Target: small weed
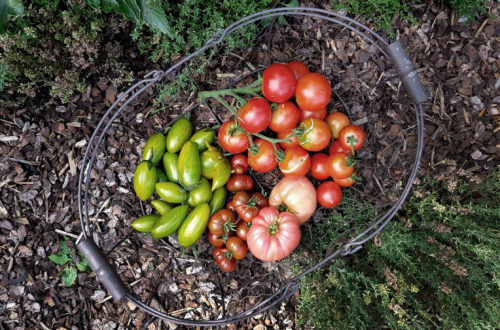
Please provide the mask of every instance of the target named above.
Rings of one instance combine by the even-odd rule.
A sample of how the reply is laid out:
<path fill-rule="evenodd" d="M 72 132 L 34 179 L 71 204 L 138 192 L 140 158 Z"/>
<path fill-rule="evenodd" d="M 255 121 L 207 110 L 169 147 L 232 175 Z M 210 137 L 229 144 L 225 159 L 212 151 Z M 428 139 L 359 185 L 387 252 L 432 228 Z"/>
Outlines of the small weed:
<path fill-rule="evenodd" d="M 83 271 L 90 272 L 91 270 L 87 261 L 81 254 L 80 252 L 76 252 L 80 260 L 78 263 L 75 263 L 73 256 L 66 242 L 70 239 L 65 236 L 63 241 L 60 242 L 60 250 L 55 254 L 51 254 L 48 258 L 52 261 L 58 265 L 63 266 L 63 270 L 60 274 L 62 281 L 66 286 L 70 286 L 74 284 L 77 276 L 77 270 Z"/>

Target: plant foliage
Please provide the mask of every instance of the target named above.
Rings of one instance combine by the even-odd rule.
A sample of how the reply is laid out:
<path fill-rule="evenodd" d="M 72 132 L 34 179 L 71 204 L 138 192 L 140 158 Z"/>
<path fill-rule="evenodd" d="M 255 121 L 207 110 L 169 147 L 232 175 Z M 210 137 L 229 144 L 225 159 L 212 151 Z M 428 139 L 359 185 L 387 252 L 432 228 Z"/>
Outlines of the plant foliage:
<path fill-rule="evenodd" d="M 60 250 L 55 254 L 51 254 L 48 258 L 56 264 L 64 267 L 60 274 L 63 283 L 67 286 L 73 285 L 76 279 L 77 275 L 77 270 L 90 272 L 91 270 L 87 261 L 79 252 L 78 255 L 80 260 L 77 264 L 73 260 L 73 256 L 70 249 L 67 245 L 68 238 L 66 236 L 63 241 L 60 242 Z"/>

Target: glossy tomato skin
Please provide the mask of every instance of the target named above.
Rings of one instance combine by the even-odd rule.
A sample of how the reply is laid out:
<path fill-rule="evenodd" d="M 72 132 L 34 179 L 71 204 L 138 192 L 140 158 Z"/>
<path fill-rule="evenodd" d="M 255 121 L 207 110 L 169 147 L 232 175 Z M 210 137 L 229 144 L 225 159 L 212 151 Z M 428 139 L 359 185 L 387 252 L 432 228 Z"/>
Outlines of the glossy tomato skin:
<path fill-rule="evenodd" d="M 309 73 L 300 78 L 297 83 L 296 94 L 296 101 L 298 106 L 302 109 L 310 111 L 318 110 L 324 107 L 329 103 L 332 93 L 331 85 L 325 77 L 318 73 Z"/>
<path fill-rule="evenodd" d="M 334 153 L 340 152 L 349 153 L 347 154 L 351 153 L 351 150 L 349 149 L 345 149 L 342 145 L 339 140 L 336 140 L 330 145 L 329 150 L 329 154 L 331 155 Z"/>
<path fill-rule="evenodd" d="M 269 126 L 271 130 L 278 133 L 286 131 L 295 128 L 299 122 L 300 115 L 299 110 L 291 101 L 287 101 L 279 104 L 272 110 L 272 115 L 271 122 Z"/>
<path fill-rule="evenodd" d="M 266 207 L 259 212 L 258 216 L 255 217 L 247 236 L 247 243 L 249 249 L 255 257 L 263 261 L 274 261 L 283 259 L 291 253 L 299 244 L 301 235 L 300 230 L 299 223 L 296 216 L 289 212 L 282 212 L 270 207 Z"/>
<path fill-rule="evenodd" d="M 218 235 L 214 233 L 210 232 L 208 234 L 208 239 L 210 244 L 216 247 L 223 247 L 225 243 L 224 244 L 224 240 L 220 237 L 222 237 L 222 235 Z M 234 235 L 233 232 L 229 232 L 228 235 L 228 236 L 232 236 Z"/>
<path fill-rule="evenodd" d="M 300 120 L 301 122 L 309 118 L 316 118 L 322 120 L 324 120 L 327 115 L 327 111 L 326 107 L 324 107 L 318 110 L 310 111 L 304 110 L 299 108 L 300 118 Z"/>
<path fill-rule="evenodd" d="M 231 177 L 227 183 L 227 189 L 232 192 L 243 191 L 248 191 L 252 190 L 254 186 L 254 182 L 251 176 L 243 174 L 236 174 L 232 176 Z"/>
<path fill-rule="evenodd" d="M 354 166 L 350 167 L 348 166 L 348 162 L 349 154 L 341 152 L 337 152 L 330 155 L 327 161 L 327 165 L 328 171 L 330 175 L 333 179 L 343 179 L 349 177 L 354 171 Z"/>
<path fill-rule="evenodd" d="M 260 97 L 254 97 L 249 100 L 242 108 L 238 110 L 237 114 L 238 122 L 242 128 L 246 131 L 250 133 L 258 133 L 264 130 L 270 124 L 271 120 L 271 108 L 268 102 L 264 98 Z"/>
<path fill-rule="evenodd" d="M 237 236 L 232 236 L 234 237 L 231 237 L 227 240 L 226 245 L 227 249 L 231 252 L 234 259 L 239 260 L 243 259 L 246 255 L 248 250 L 247 245 L 244 240 Z"/>
<path fill-rule="evenodd" d="M 222 125 L 219 129 L 218 134 L 218 140 L 221 147 L 225 150 L 230 153 L 241 153 L 247 150 L 249 143 L 248 137 L 243 132 L 236 130 L 235 132 L 236 124 L 235 120 L 229 120 Z"/>
<path fill-rule="evenodd" d="M 309 154 L 306 150 L 299 146 L 294 146 L 296 147 L 289 148 L 285 150 L 285 156 L 283 160 L 279 164 L 280 169 L 282 173 L 286 176 L 305 176 L 309 171 L 311 167 L 311 158 Z"/>
<path fill-rule="evenodd" d="M 319 204 L 325 207 L 330 208 L 337 206 L 341 202 L 342 198 L 342 192 L 340 186 L 336 183 L 332 181 L 328 181 L 321 184 L 317 189 L 317 199 Z"/>
<path fill-rule="evenodd" d="M 297 83 L 294 73 L 289 67 L 283 64 L 277 63 L 278 64 L 273 64 L 264 70 L 262 81 L 262 93 L 267 100 L 278 103 L 287 101 L 289 99 L 293 96 Z"/>
<path fill-rule="evenodd" d="M 233 272 L 236 268 L 236 259 L 234 258 L 229 259 L 229 258 L 224 256 L 220 259 L 219 264 L 218 264 L 221 270 L 228 273 Z"/>
<path fill-rule="evenodd" d="M 253 142 L 259 149 L 257 153 L 253 155 L 249 150 L 248 157 L 248 161 L 251 168 L 258 172 L 268 172 L 272 170 L 278 166 L 273 145 L 268 141 L 259 138 Z"/>
<path fill-rule="evenodd" d="M 210 219 L 208 223 L 208 227 L 210 232 L 220 236 L 229 231 L 230 228 L 235 226 L 237 222 L 233 212 L 227 209 L 222 209 L 215 213 Z"/>
<path fill-rule="evenodd" d="M 236 212 L 234 208 L 233 200 L 232 200 L 228 202 L 227 201 L 225 208 L 233 212 L 233 213 Z"/>
<path fill-rule="evenodd" d="M 257 198 L 253 198 L 246 192 L 240 191 L 235 194 L 233 198 L 233 205 L 236 212 L 243 221 L 247 222 L 251 222 L 253 218 L 258 214 L 260 208 L 257 205 Z"/>
<path fill-rule="evenodd" d="M 247 235 L 251 225 L 251 222 L 240 221 L 237 226 L 236 231 L 236 235 L 242 239 L 246 241 L 247 239 Z"/>
<path fill-rule="evenodd" d="M 319 151 L 325 148 L 329 144 L 331 137 L 331 133 L 330 129 L 327 124 L 323 121 L 315 118 L 310 118 L 301 122 L 298 127 L 303 129 L 303 134 L 299 138 L 300 145 L 305 149 L 309 151 Z"/>
<path fill-rule="evenodd" d="M 262 208 L 269 206 L 269 203 L 267 198 L 263 196 L 260 192 L 255 192 L 252 194 L 252 198 L 254 198 L 256 202 L 257 207 Z"/>
<path fill-rule="evenodd" d="M 320 180 L 324 180 L 330 177 L 327 167 L 327 161 L 329 156 L 323 153 L 317 153 L 312 156 L 311 171 L 311 175 L 316 179 Z"/>
<path fill-rule="evenodd" d="M 356 184 L 356 179 L 354 178 L 356 175 L 356 173 L 352 173 L 354 174 L 344 179 L 334 179 L 334 183 L 335 181 L 339 186 L 343 187 L 347 187 L 352 186 L 355 182 Z"/>
<path fill-rule="evenodd" d="M 286 139 L 286 138 L 290 139 L 291 142 L 281 142 L 279 143 L 281 148 L 286 149 L 291 147 L 300 145 L 300 143 L 298 137 L 298 136 L 289 137 L 292 133 L 293 135 L 293 131 L 291 128 L 290 130 L 283 132 L 278 133 L 278 139 Z"/>
<path fill-rule="evenodd" d="M 354 152 L 358 150 L 363 146 L 365 139 L 365 133 L 361 127 L 356 125 L 348 125 L 341 130 L 339 136 L 339 140 L 342 146 L 346 149 L 351 150 L 351 146 L 350 139 L 354 140 L 353 145 Z"/>
<path fill-rule="evenodd" d="M 297 81 L 303 76 L 308 73 L 310 72 L 307 66 L 303 63 L 299 61 L 291 61 L 293 62 L 289 62 L 287 65 L 293 72 L 295 76 Z"/>
<path fill-rule="evenodd" d="M 249 166 L 247 156 L 243 154 L 236 154 L 238 155 L 234 155 L 231 159 L 231 168 L 233 172 L 234 173 L 239 174 L 243 174 L 247 171 Z"/>
<path fill-rule="evenodd" d="M 325 120 L 329 126 L 332 132 L 332 136 L 336 139 L 338 138 L 341 130 L 345 127 L 349 125 L 350 123 L 349 117 L 343 113 L 339 112 L 334 112 L 329 114 L 328 114 Z"/>

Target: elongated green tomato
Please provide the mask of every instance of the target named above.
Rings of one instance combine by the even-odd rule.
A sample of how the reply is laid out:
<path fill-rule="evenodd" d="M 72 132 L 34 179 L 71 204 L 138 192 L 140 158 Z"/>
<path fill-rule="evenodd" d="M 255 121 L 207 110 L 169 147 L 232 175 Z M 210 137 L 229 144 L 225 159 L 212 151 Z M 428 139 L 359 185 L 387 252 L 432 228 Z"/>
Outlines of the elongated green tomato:
<path fill-rule="evenodd" d="M 216 166 L 219 161 L 224 158 L 221 152 L 215 147 L 209 145 L 207 150 L 203 151 L 200 156 L 202 175 L 208 179 L 213 179 L 215 175 L 216 171 Z"/>
<path fill-rule="evenodd" d="M 231 174 L 231 168 L 229 160 L 225 158 L 223 158 L 217 163 L 216 168 L 215 174 L 212 183 L 212 191 L 214 191 L 219 188 L 225 185 L 229 179 Z"/>
<path fill-rule="evenodd" d="M 180 227 L 178 231 L 178 241 L 181 246 L 187 247 L 192 245 L 201 237 L 207 226 L 209 220 L 210 214 L 210 207 L 208 203 L 202 203 L 195 207 L 189 214 L 183 222 Z"/>
<path fill-rule="evenodd" d="M 198 205 L 198 204 L 205 203 L 210 201 L 212 196 L 211 186 L 207 179 L 205 178 L 201 178 L 201 180 L 194 189 L 189 192 L 188 200 L 187 201 L 190 206 L 194 207 Z"/>
<path fill-rule="evenodd" d="M 155 238 L 162 238 L 174 233 L 175 233 L 186 217 L 189 209 L 189 205 L 182 205 L 174 208 L 165 214 L 163 214 L 159 220 L 155 224 L 151 231 L 152 237 Z"/>
<path fill-rule="evenodd" d="M 192 123 L 187 119 L 183 117 L 178 119 L 171 127 L 167 135 L 166 142 L 166 147 L 169 153 L 175 153 L 181 150 L 182 146 L 188 141 L 191 135 L 193 128 Z"/>
<path fill-rule="evenodd" d="M 165 150 L 166 139 L 164 135 L 160 133 L 155 133 L 149 137 L 144 147 L 142 154 L 142 160 L 149 160 L 155 165 L 161 160 Z"/>
<path fill-rule="evenodd" d="M 179 155 L 178 168 L 179 176 L 179 180 L 182 185 L 187 187 L 192 186 L 196 184 L 200 181 L 201 173 L 201 166 L 199 154 L 197 146 L 194 142 L 188 141 L 183 146 Z"/>
<path fill-rule="evenodd" d="M 155 185 L 156 192 L 163 200 L 169 203 L 173 203 L 175 204 L 182 203 L 186 200 L 187 194 L 183 188 L 177 184 L 170 182 L 160 182 Z"/>
<path fill-rule="evenodd" d="M 207 149 L 207 145 L 210 145 L 213 141 L 215 137 L 215 133 L 213 129 L 208 128 L 204 128 L 196 132 L 190 139 L 190 141 L 194 142 L 197 146 L 198 147 L 198 151 L 201 152 Z"/>
<path fill-rule="evenodd" d="M 158 181 L 156 182 L 168 182 L 169 180 L 167 175 L 161 168 L 157 167 L 156 168 Z"/>
<path fill-rule="evenodd" d="M 178 161 L 179 155 L 167 152 L 163 155 L 163 166 L 165 170 L 166 174 L 168 178 L 168 181 L 172 182 L 179 183 L 178 165 Z"/>
<path fill-rule="evenodd" d="M 172 206 L 164 201 L 160 200 L 153 200 L 151 203 L 154 208 L 162 215 L 166 213 L 172 209 Z"/>
<path fill-rule="evenodd" d="M 224 207 L 227 196 L 227 192 L 225 187 L 223 186 L 222 186 L 213 191 L 211 200 L 210 201 L 210 215 L 213 215 Z"/>
<path fill-rule="evenodd" d="M 156 167 L 147 161 L 142 161 L 137 167 L 134 174 L 133 183 L 134 189 L 136 193 L 140 200 L 145 201 L 151 197 L 155 190 L 155 185 L 158 180 L 157 174 Z"/>
<path fill-rule="evenodd" d="M 160 215 L 146 215 L 139 218 L 132 223 L 132 227 L 136 230 L 140 232 L 144 232 L 146 233 L 151 232 L 156 222 L 160 219 Z"/>

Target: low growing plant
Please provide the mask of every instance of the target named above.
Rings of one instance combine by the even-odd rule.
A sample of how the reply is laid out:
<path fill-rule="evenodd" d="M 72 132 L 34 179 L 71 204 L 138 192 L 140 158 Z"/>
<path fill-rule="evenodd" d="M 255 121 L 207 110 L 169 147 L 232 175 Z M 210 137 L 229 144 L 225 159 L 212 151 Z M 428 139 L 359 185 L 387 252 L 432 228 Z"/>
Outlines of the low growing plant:
<path fill-rule="evenodd" d="M 67 241 L 70 239 L 65 236 L 63 241 L 60 242 L 60 250 L 55 254 L 51 254 L 48 258 L 56 264 L 61 266 L 64 268 L 60 273 L 61 279 L 63 283 L 67 286 L 73 285 L 77 277 L 77 270 L 81 271 L 90 272 L 91 270 L 87 261 L 81 254 L 80 252 L 76 252 L 80 261 L 76 263 L 74 260 L 75 256 L 71 252 L 70 248 L 67 245 Z"/>

